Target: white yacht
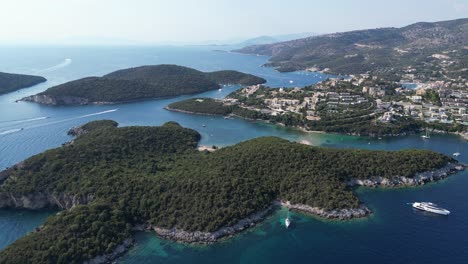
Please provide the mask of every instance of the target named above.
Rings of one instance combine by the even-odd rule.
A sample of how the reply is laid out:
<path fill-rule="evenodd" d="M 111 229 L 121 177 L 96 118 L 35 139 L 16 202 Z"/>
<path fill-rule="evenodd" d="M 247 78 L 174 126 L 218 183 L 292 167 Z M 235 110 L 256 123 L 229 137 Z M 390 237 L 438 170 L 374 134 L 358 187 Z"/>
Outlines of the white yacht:
<path fill-rule="evenodd" d="M 287 229 L 289 227 L 291 223 L 289 218 L 288 216 L 285 220 L 285 225 Z"/>
<path fill-rule="evenodd" d="M 433 203 L 427 202 L 416 202 L 412 203 L 412 206 L 417 209 L 433 213 L 443 215 L 449 215 L 450 213 L 450 211 L 440 207 Z"/>
<path fill-rule="evenodd" d="M 455 152 L 457 153 L 453 153 L 453 156 L 457 157 L 461 155 L 459 152 Z"/>

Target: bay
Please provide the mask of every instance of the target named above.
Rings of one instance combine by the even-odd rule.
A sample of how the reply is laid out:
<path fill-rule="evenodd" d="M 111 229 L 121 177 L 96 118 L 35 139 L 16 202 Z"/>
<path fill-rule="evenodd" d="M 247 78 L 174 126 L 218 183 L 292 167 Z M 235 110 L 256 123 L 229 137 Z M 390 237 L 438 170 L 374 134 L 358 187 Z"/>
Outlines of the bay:
<path fill-rule="evenodd" d="M 208 145 L 226 146 L 260 136 L 276 136 L 296 141 L 307 141 L 314 145 L 341 148 L 357 148 L 391 150 L 410 148 L 430 149 L 450 155 L 455 152 L 461 152 L 460 161 L 468 163 L 468 144 L 460 138 L 452 135 L 432 135 L 430 141 L 423 141 L 418 135 L 396 138 L 371 139 L 360 137 L 315 133 L 305 133 L 295 129 L 258 122 L 170 112 L 163 109 L 168 103 L 192 97 L 206 97 L 221 98 L 240 87 L 231 86 L 197 95 L 123 104 L 105 105 L 55 107 L 15 101 L 25 96 L 40 92 L 54 85 L 79 78 L 90 76 L 99 76 L 118 69 L 151 64 L 178 64 L 206 71 L 233 69 L 257 75 L 267 79 L 270 86 L 302 86 L 312 84 L 329 77 L 323 74 L 306 72 L 282 73 L 261 66 L 267 61 L 267 57 L 213 51 L 209 48 L 176 47 L 0 47 L 0 71 L 42 75 L 48 79 L 46 83 L 0 96 L 0 170 L 45 150 L 56 147 L 73 139 L 65 134 L 69 128 L 97 119 L 114 119 L 122 126 L 137 125 L 159 125 L 171 120 L 201 132 L 202 137 L 201 144 Z M 438 183 L 422 187 L 390 190 L 360 188 L 356 190 L 359 196 L 375 213 L 369 218 L 348 222 L 327 221 L 297 213 L 293 215 L 293 228 L 286 230 L 281 223 L 286 215 L 284 210 L 277 211 L 263 223 L 235 237 L 211 246 L 191 246 L 160 239 L 151 233 L 136 233 L 137 244 L 123 258 L 119 259 L 118 263 L 220 263 L 264 263 L 297 262 L 335 263 L 360 261 L 366 263 L 463 263 L 468 257 L 468 222 L 468 191 L 468 176 L 465 171 Z M 40 212 L 19 210 L 0 210 L 0 250 L 42 223 L 51 211 Z M 434 216 L 415 211 L 405 203 L 419 200 L 436 202 L 454 212 L 448 217 Z"/>

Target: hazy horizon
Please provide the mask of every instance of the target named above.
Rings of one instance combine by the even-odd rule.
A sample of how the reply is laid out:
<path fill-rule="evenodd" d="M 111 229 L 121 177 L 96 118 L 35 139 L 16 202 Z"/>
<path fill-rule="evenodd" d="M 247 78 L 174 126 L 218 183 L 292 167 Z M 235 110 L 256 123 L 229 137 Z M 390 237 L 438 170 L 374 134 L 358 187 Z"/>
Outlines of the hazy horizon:
<path fill-rule="evenodd" d="M 271 36 L 310 32 L 320 34 L 381 27 L 399 27 L 421 21 L 430 22 L 468 17 L 468 0 L 446 0 L 412 1 L 395 0 L 390 3 L 379 3 L 370 0 L 350 1 L 345 2 L 336 0 L 314 3 L 304 0 L 292 0 L 285 4 L 277 0 L 269 1 L 263 0 L 217 1 L 211 0 L 189 1 L 175 0 L 170 2 L 145 0 L 103 0 L 99 1 L 85 0 L 45 0 L 41 1 L 27 0 L 16 0 L 3 2 L 0 12 L 0 44 L 5 45 L 37 45 L 41 44 L 72 45 L 141 45 L 164 44 L 222 44 L 233 43 L 260 36 Z"/>

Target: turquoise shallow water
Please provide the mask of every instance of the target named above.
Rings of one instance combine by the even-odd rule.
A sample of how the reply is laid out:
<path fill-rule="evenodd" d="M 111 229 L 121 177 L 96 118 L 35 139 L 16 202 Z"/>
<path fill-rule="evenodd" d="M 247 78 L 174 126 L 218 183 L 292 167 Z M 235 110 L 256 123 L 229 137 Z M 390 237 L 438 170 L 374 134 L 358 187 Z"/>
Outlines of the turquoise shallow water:
<path fill-rule="evenodd" d="M 306 140 L 315 145 L 343 148 L 358 148 L 395 150 L 403 148 L 419 148 L 430 149 L 450 155 L 454 152 L 462 152 L 461 161 L 468 163 L 468 144 L 455 136 L 433 135 L 430 141 L 424 141 L 418 136 L 377 140 L 349 136 L 309 133 L 264 123 L 207 116 L 188 115 L 166 111 L 162 108 L 171 102 L 192 96 L 183 96 L 175 98 L 106 106 L 52 107 L 23 102 L 15 103 L 16 99 L 42 91 L 51 86 L 70 80 L 92 75 L 102 75 L 117 69 L 148 64 L 173 63 L 192 67 L 206 71 L 233 69 L 263 76 L 271 86 L 301 86 L 311 84 L 327 77 L 320 74 L 300 72 L 283 74 L 260 66 L 267 61 L 266 57 L 217 52 L 198 48 L 122 48 L 30 47 L 16 48 L 0 47 L 0 71 L 19 72 L 44 75 L 49 81 L 31 88 L 0 96 L 0 168 L 8 167 L 30 156 L 57 146 L 71 139 L 66 133 L 69 128 L 96 119 L 114 119 L 122 125 L 159 125 L 172 119 L 203 134 L 201 144 L 225 146 L 256 137 L 273 135 L 296 141 Z M 294 227 L 286 231 L 281 224 L 286 211 L 278 211 L 259 226 L 221 243 L 210 246 L 187 246 L 160 239 L 151 233 L 136 233 L 137 245 L 118 263 L 275 263 L 294 262 L 339 263 L 344 262 L 387 263 L 463 263 L 468 257 L 468 210 L 467 202 L 468 174 L 464 172 L 438 183 L 419 188 L 388 190 L 357 189 L 359 196 L 375 213 L 367 219 L 345 222 L 326 221 L 301 214 L 293 214 Z M 40 212 L 0 210 L 0 249 L 40 225 L 51 212 Z M 417 200 L 426 200 L 439 203 L 454 212 L 448 217 L 433 216 L 414 211 L 405 203 Z M 213 91 L 193 96 L 223 97 L 239 87 L 229 86 L 220 91 Z"/>

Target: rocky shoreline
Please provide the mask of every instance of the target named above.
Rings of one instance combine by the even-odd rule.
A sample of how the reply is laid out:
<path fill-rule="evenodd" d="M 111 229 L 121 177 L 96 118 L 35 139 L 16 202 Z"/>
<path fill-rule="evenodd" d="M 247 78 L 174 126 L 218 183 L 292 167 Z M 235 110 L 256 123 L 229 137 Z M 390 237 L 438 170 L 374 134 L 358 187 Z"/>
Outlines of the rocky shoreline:
<path fill-rule="evenodd" d="M 292 204 L 288 201 L 274 201 L 272 205 L 266 209 L 241 220 L 234 226 L 225 227 L 213 232 L 204 232 L 198 231 L 190 232 L 175 228 L 167 229 L 147 224 L 138 225 L 134 227 L 134 231 L 153 231 L 162 238 L 184 243 L 211 244 L 223 239 L 234 236 L 236 234 L 256 225 L 258 223 L 262 221 L 276 209 L 280 207 L 285 207 L 290 209 L 304 212 L 310 214 L 329 219 L 349 220 L 355 218 L 359 218 L 366 217 L 373 212 L 363 204 L 358 208 L 326 210 L 321 208 L 300 204 Z"/>
<path fill-rule="evenodd" d="M 378 176 L 363 180 L 359 179 L 353 179 L 346 182 L 347 186 L 356 186 L 377 187 L 381 186 L 386 187 L 405 187 L 412 186 L 423 185 L 427 183 L 437 181 L 448 177 L 449 175 L 454 174 L 465 169 L 465 165 L 454 163 L 450 163 L 442 168 L 435 170 L 418 173 L 413 177 L 411 178 L 401 176 L 397 176 L 390 178 L 380 177 Z"/>
<path fill-rule="evenodd" d="M 255 225 L 263 220 L 272 213 L 277 205 L 275 203 L 266 209 L 259 212 L 253 214 L 241 220 L 236 224 L 232 226 L 220 228 L 219 230 L 213 232 L 209 232 L 193 231 L 193 232 L 181 230 L 176 228 L 168 229 L 163 228 L 146 224 L 136 226 L 133 230 L 137 231 L 152 230 L 158 235 L 163 238 L 168 239 L 179 242 L 188 243 L 211 244 L 220 240 L 224 238 L 230 237 Z"/>
<path fill-rule="evenodd" d="M 40 192 L 36 193 L 24 194 L 16 194 L 5 192 L 0 193 L 0 208 L 27 209 L 35 210 L 47 208 L 57 208 L 65 210 L 71 209 L 75 206 L 80 205 L 86 205 L 94 200 L 94 196 L 92 195 L 83 196 L 67 194 L 54 195 Z"/>
<path fill-rule="evenodd" d="M 288 201 L 281 201 L 281 205 L 290 209 L 299 211 L 319 216 L 324 218 L 331 219 L 348 220 L 356 218 L 362 218 L 367 216 L 373 212 L 370 209 L 364 205 L 362 205 L 358 208 L 340 209 L 327 210 L 317 207 L 313 207 L 308 205 L 300 204 L 292 204 Z"/>
<path fill-rule="evenodd" d="M 55 96 L 43 95 L 37 94 L 39 95 L 34 95 L 22 98 L 18 101 L 24 101 L 37 103 L 47 105 L 85 105 L 89 104 L 89 100 L 85 98 L 72 96 Z"/>
<path fill-rule="evenodd" d="M 451 134 L 459 136 L 465 140 L 467 140 L 468 142 L 468 131 L 458 132 L 449 132 L 441 130 L 433 129 L 429 132 L 440 134 Z"/>
<path fill-rule="evenodd" d="M 108 263 L 112 263 L 112 261 L 118 258 L 128 251 L 130 247 L 132 247 L 134 243 L 134 239 L 130 238 L 129 238 L 125 240 L 124 239 L 123 243 L 115 248 L 112 253 L 103 255 L 97 256 L 87 261 L 84 261 L 83 264 L 97 264 Z"/>

